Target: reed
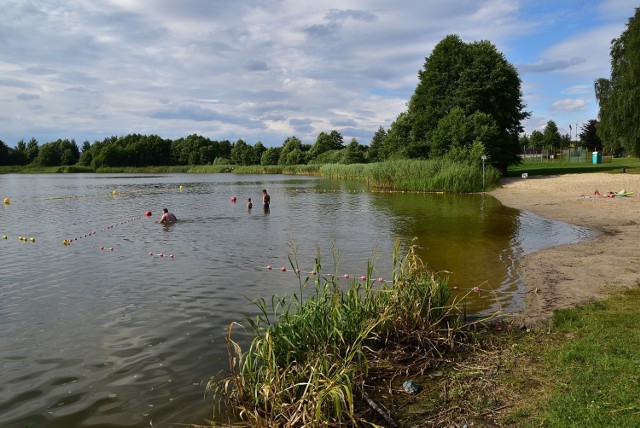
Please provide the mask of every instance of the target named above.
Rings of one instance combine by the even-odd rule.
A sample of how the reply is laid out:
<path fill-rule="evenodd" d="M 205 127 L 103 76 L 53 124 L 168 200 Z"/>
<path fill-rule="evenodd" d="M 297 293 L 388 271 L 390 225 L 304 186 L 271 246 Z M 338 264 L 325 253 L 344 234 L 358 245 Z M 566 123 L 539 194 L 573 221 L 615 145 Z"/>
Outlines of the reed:
<path fill-rule="evenodd" d="M 366 280 L 353 279 L 346 290 L 342 289 L 335 275 L 322 275 L 321 255 L 318 251 L 313 272 L 304 277 L 298 273 L 299 291 L 288 297 L 273 297 L 269 303 L 263 299 L 254 301 L 260 312 L 256 319 L 247 319 L 247 328 L 253 337 L 248 350 L 244 353 L 239 344 L 232 339 L 233 323 L 227 338 L 230 372 L 210 380 L 206 389 L 212 392 L 218 413 L 224 408 L 251 426 L 319 427 L 374 424 L 358 410 L 366 394 L 363 390 L 371 362 L 379 358 L 378 351 L 389 347 L 390 343 L 400 343 L 411 340 L 427 354 L 437 356 L 440 347 L 451 348 L 461 329 L 460 310 L 448 304 L 450 297 L 447 284 L 421 262 L 412 246 L 403 258 L 398 257 L 400 245 L 395 242 L 393 279 L 388 284 L 372 281 L 373 265 L 368 263 Z M 294 254 L 289 257 L 292 268 L 298 272 L 297 258 Z M 336 250 L 333 261 L 340 260 Z"/>
<path fill-rule="evenodd" d="M 189 166 L 147 166 L 145 167 L 101 167 L 96 169 L 95 173 L 128 173 L 126 174 L 135 173 L 157 174 L 166 173 L 184 173 L 188 172 Z"/>
<path fill-rule="evenodd" d="M 58 167 L 57 172 L 60 173 L 94 173 L 95 169 L 91 167 L 75 165 L 70 165 L 72 166 L 64 166 Z"/>
<path fill-rule="evenodd" d="M 396 191 L 443 192 L 468 193 L 482 191 L 494 188 L 499 184 L 500 172 L 491 166 L 486 166 L 483 174 L 482 165 L 465 162 L 458 162 L 445 158 L 428 160 L 395 160 L 377 163 L 342 165 L 338 164 L 324 165 L 320 168 L 320 175 L 330 178 L 365 181 L 372 187 L 383 190 Z"/>
<path fill-rule="evenodd" d="M 278 174 L 301 175 L 319 175 L 320 165 L 263 165 L 233 166 L 233 173 L 244 174 Z"/>

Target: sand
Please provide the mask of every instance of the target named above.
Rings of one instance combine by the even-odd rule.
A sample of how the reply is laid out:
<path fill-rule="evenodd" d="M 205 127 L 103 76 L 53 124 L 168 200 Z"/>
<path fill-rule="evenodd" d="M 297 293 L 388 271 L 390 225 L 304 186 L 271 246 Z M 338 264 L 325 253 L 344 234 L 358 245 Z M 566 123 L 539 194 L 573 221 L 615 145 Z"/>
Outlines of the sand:
<path fill-rule="evenodd" d="M 489 193 L 506 206 L 534 213 L 544 217 L 590 228 L 596 231 L 595 238 L 577 244 L 548 248 L 525 257 L 520 264 L 523 274 L 525 286 L 524 312 L 518 316 L 518 321 L 526 326 L 542 326 L 549 322 L 555 309 L 571 307 L 605 297 L 626 288 L 636 286 L 640 280 L 640 225 L 638 219 L 640 212 L 640 175 L 620 173 L 591 173 L 538 177 L 518 178 L 504 178 L 501 187 Z M 610 191 L 622 191 L 635 192 L 633 196 L 610 198 L 593 196 L 596 189 L 603 195 Z"/>

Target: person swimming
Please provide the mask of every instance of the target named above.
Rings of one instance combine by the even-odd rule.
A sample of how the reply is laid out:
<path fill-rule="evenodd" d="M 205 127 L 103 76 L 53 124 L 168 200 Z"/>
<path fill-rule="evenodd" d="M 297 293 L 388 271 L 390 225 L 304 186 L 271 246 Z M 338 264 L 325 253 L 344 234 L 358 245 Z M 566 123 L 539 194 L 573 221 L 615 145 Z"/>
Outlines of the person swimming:
<path fill-rule="evenodd" d="M 168 224 L 177 222 L 177 218 L 174 214 L 169 212 L 167 208 L 163 208 L 163 214 L 159 221 L 159 223 Z"/>
<path fill-rule="evenodd" d="M 262 199 L 264 211 L 269 210 L 270 206 L 270 195 L 268 194 L 266 189 L 263 189 L 263 195 Z"/>

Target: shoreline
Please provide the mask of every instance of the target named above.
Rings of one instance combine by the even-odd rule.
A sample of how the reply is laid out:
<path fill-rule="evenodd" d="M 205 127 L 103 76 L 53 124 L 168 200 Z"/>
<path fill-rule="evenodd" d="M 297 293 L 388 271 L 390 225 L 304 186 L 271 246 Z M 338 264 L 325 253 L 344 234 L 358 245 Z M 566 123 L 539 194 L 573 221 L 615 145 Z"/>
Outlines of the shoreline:
<path fill-rule="evenodd" d="M 638 218 L 640 213 L 640 175 L 601 173 L 590 173 L 518 178 L 502 178 L 500 187 L 487 193 L 497 198 L 504 206 L 534 213 L 543 217 L 589 228 L 597 232 L 595 238 L 575 244 L 548 248 L 525 256 L 519 263 L 525 283 L 524 311 L 516 316 L 524 326 L 544 325 L 550 321 L 555 309 L 567 308 L 597 300 L 622 290 L 637 285 L 640 280 L 640 249 L 637 244 L 640 239 L 640 227 Z M 593 196 L 596 189 L 603 195 L 610 191 L 623 191 L 634 192 L 633 196 L 609 198 Z"/>

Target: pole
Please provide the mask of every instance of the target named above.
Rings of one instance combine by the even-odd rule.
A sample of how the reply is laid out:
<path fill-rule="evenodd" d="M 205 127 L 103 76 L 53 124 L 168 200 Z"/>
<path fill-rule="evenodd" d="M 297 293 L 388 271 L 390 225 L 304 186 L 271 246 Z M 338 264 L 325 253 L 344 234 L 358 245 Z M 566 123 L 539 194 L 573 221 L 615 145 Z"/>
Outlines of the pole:
<path fill-rule="evenodd" d="M 481 156 L 482 162 L 482 167 L 483 175 L 482 173 L 483 185 L 483 192 L 485 188 L 485 161 L 487 158 L 486 154 Z"/>

